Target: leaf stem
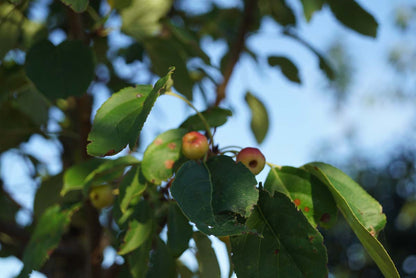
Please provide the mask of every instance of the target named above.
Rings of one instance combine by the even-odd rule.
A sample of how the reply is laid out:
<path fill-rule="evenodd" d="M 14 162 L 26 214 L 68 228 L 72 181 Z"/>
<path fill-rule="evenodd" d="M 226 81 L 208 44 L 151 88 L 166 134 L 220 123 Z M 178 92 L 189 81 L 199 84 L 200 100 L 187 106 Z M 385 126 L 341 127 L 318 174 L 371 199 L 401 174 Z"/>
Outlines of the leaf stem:
<path fill-rule="evenodd" d="M 276 168 L 280 170 L 282 167 L 282 166 L 277 165 L 266 161 L 266 164 L 272 168 Z"/>
<path fill-rule="evenodd" d="M 213 136 L 211 132 L 211 128 L 208 122 L 202 114 L 196 108 L 189 100 L 182 96 L 171 91 L 167 91 L 166 90 L 165 95 L 170 95 L 178 98 L 182 100 L 195 111 L 203 123 L 207 132 L 212 145 L 214 145 L 214 141 Z"/>

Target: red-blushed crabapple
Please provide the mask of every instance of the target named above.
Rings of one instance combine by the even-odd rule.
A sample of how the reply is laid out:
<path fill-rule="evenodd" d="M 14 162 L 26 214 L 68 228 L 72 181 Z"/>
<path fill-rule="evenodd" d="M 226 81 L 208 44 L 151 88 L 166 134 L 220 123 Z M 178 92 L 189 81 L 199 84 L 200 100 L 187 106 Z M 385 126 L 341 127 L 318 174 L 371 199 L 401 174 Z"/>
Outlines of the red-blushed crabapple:
<path fill-rule="evenodd" d="M 184 135 L 182 139 L 182 152 L 184 156 L 190 159 L 196 160 L 202 158 L 207 152 L 209 148 L 209 146 L 208 141 L 206 137 L 200 133 L 195 131 L 193 131 Z"/>
<path fill-rule="evenodd" d="M 96 186 L 91 188 L 89 195 L 90 200 L 92 204 L 95 208 L 100 209 L 107 207 L 113 204 L 114 200 L 114 196 L 112 187 L 109 185 L 99 185 L 101 186 Z"/>
<path fill-rule="evenodd" d="M 237 162 L 241 162 L 255 175 L 256 175 L 262 171 L 265 165 L 266 161 L 264 156 L 259 149 L 250 147 L 249 147 L 242 149 L 238 154 L 236 160 Z"/>

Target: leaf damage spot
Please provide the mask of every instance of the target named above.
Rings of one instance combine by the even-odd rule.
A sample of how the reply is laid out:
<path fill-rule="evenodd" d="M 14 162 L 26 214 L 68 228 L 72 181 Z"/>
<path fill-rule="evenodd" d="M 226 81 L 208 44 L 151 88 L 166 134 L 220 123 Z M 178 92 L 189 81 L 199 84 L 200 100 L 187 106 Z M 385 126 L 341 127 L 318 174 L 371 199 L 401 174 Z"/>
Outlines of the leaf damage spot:
<path fill-rule="evenodd" d="M 138 93 L 136 96 L 138 98 L 144 97 L 143 96 L 143 94 Z"/>
<path fill-rule="evenodd" d="M 108 156 L 113 155 L 117 152 L 113 149 L 109 150 L 108 152 L 106 152 L 104 156 Z"/>
<path fill-rule="evenodd" d="M 310 210 L 310 208 L 306 206 L 305 205 L 304 210 L 305 212 L 309 212 Z"/>
<path fill-rule="evenodd" d="M 313 242 L 315 238 L 314 236 L 310 235 L 309 237 L 308 235 L 308 239 L 310 243 L 314 243 Z"/>
<path fill-rule="evenodd" d="M 159 138 L 157 138 L 156 140 L 155 138 L 154 144 L 157 146 L 162 144 L 163 142 L 163 140 Z"/>
<path fill-rule="evenodd" d="M 168 144 L 168 148 L 172 150 L 175 150 L 176 146 L 176 143 L 172 142 Z"/>
<path fill-rule="evenodd" d="M 325 213 L 321 216 L 320 220 L 321 222 L 326 223 L 330 221 L 331 217 L 329 213 Z"/>
<path fill-rule="evenodd" d="M 301 203 L 300 199 L 294 199 L 294 201 L 293 201 L 296 206 L 299 206 Z"/>
<path fill-rule="evenodd" d="M 166 160 L 164 163 L 166 169 L 172 169 L 174 164 L 174 160 Z"/>
<path fill-rule="evenodd" d="M 275 249 L 274 251 L 274 255 L 277 255 L 279 253 L 279 249 Z"/>

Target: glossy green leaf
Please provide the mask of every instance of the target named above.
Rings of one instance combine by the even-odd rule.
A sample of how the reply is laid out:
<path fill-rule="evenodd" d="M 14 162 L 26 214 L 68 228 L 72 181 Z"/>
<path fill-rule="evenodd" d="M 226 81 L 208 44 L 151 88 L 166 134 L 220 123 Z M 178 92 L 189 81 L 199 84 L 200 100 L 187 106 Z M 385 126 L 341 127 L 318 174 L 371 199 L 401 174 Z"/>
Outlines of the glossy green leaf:
<path fill-rule="evenodd" d="M 238 234 L 247 230 L 242 220 L 249 215 L 257 200 L 258 194 L 256 187 L 257 182 L 254 176 L 243 164 L 234 162 L 230 157 L 224 156 L 217 156 L 208 160 L 206 165 L 193 161 L 186 162 L 178 171 L 172 184 L 171 191 L 172 195 L 188 219 L 196 224 L 199 230 L 207 234 L 213 234 L 219 236 Z"/>
<path fill-rule="evenodd" d="M 310 20 L 315 12 L 321 10 L 323 5 L 325 2 L 325 0 L 301 0 L 304 13 L 304 15 L 307 21 L 311 21 Z"/>
<path fill-rule="evenodd" d="M 187 249 L 189 245 L 189 241 L 192 236 L 193 231 L 192 227 L 189 223 L 188 219 L 183 215 L 183 213 L 175 202 L 169 203 L 168 221 L 167 228 L 168 226 L 167 236 L 168 240 L 167 241 L 167 245 L 171 251 L 174 257 L 178 257 Z"/>
<path fill-rule="evenodd" d="M 62 98 L 66 98 L 70 96 L 80 96 L 85 94 L 90 84 L 94 77 L 94 62 L 93 53 L 89 47 L 80 41 L 66 41 L 55 47 L 50 41 L 42 40 L 30 48 L 27 54 L 25 68 L 27 75 L 39 90 L 42 93 L 51 100 Z"/>
<path fill-rule="evenodd" d="M 150 254 L 152 246 L 152 237 L 149 237 L 141 246 L 130 253 L 126 255 L 129 267 L 129 271 L 132 278 L 142 278 L 146 277 L 146 275 L 150 258 Z"/>
<path fill-rule="evenodd" d="M 257 97 L 248 92 L 247 92 L 245 96 L 245 100 L 250 108 L 251 114 L 251 121 L 250 126 L 253 133 L 258 144 L 262 143 L 266 136 L 269 128 L 269 119 L 266 107 L 264 105 Z"/>
<path fill-rule="evenodd" d="M 281 56 L 272 56 L 268 57 L 268 62 L 270 66 L 279 66 L 282 72 L 290 81 L 295 82 L 300 84 L 301 82 L 298 70 L 296 66 L 292 61 L 285 57 Z"/>
<path fill-rule="evenodd" d="M 153 88 L 149 85 L 145 85 L 126 88 L 112 95 L 100 108 L 95 116 L 91 132 L 89 134 L 88 139 L 90 142 L 87 146 L 87 150 L 90 155 L 97 156 L 113 155 L 119 152 L 128 144 L 130 149 L 134 149 L 141 130 L 158 96 L 163 93 L 171 79 L 170 78 L 174 68 L 171 68 L 167 75 L 160 79 L 158 81 Z"/>
<path fill-rule="evenodd" d="M 25 249 L 22 260 L 24 265 L 18 277 L 19 278 L 26 278 L 34 270 L 38 270 L 45 262 L 53 251 L 58 245 L 64 232 L 71 221 L 71 217 L 75 211 L 79 209 L 80 205 L 75 205 L 68 209 L 62 210 L 58 205 L 54 205 L 46 210 L 45 211 L 39 220 Z"/>
<path fill-rule="evenodd" d="M 76 12 L 80 13 L 81 12 L 85 11 L 87 9 L 89 1 L 87 0 L 61 0 L 61 1 L 72 9 Z"/>
<path fill-rule="evenodd" d="M 168 12 L 172 5 L 173 0 L 155 0 L 151 1 L 143 0 L 132 0 L 130 5 L 127 9 L 123 9 L 120 13 L 122 21 L 122 25 L 121 30 L 125 33 L 140 41 L 155 35 L 159 32 L 161 28 L 160 19 L 164 17 Z M 175 64 L 176 68 L 179 66 Z"/>
<path fill-rule="evenodd" d="M 231 237 L 231 241 L 233 253 L 232 257 L 236 273 L 239 278 L 257 278 L 278 277 L 305 278 L 303 277 L 318 278 L 327 277 L 328 271 L 326 266 L 327 262 L 327 258 L 326 249 L 323 244 L 323 237 L 317 230 L 312 227 L 302 213 L 296 209 L 292 202 L 283 194 L 279 192 L 275 192 L 273 198 L 265 191 L 260 191 L 260 196 L 258 204 L 250 217 L 247 221 L 247 226 L 256 230 L 260 234 L 252 233 Z"/>
<path fill-rule="evenodd" d="M 381 205 L 373 198 L 360 186 L 343 172 L 330 165 L 318 162 L 303 165 L 305 169 L 313 174 L 325 184 L 331 192 L 336 202 L 338 207 L 344 216 L 346 220 L 368 253 L 373 259 L 385 277 L 400 277 L 394 264 L 386 251 L 380 242 L 376 238 L 377 233 L 383 228 L 386 222 L 386 218 L 382 211 Z"/>
<path fill-rule="evenodd" d="M 151 255 L 149 265 L 149 269 L 146 278 L 158 278 L 162 277 L 167 278 L 173 278 L 177 277 L 175 263 L 175 261 L 165 243 L 159 238 L 158 238 L 156 242 L 156 247 L 153 251 Z"/>
<path fill-rule="evenodd" d="M 336 204 L 330 192 L 322 182 L 312 175 L 304 170 L 297 168 L 284 166 L 281 169 L 277 168 L 272 168 L 269 173 L 265 182 L 264 188 L 273 195 L 276 191 L 284 194 L 291 199 L 295 205 L 306 217 L 313 227 L 317 227 L 317 225 L 326 228 L 330 228 L 336 223 L 338 210 L 337 209 Z"/>
<path fill-rule="evenodd" d="M 74 190 L 80 190 L 83 188 L 86 179 L 88 175 L 107 160 L 101 159 L 93 158 L 74 165 L 65 171 L 63 178 L 63 186 L 61 191 L 61 195 L 65 195 L 68 192 Z"/>
<path fill-rule="evenodd" d="M 377 34 L 378 24 L 374 17 L 369 13 L 362 8 L 356 1 L 352 0 L 347 1 L 331 0 L 326 0 L 336 18 L 343 24 L 347 27 L 363 35 L 372 37 L 376 37 Z"/>
<path fill-rule="evenodd" d="M 155 184 L 159 184 L 164 181 L 172 177 L 174 170 L 178 168 L 179 159 L 182 155 L 182 138 L 186 133 L 186 129 L 171 129 L 157 136 L 153 142 L 148 146 L 143 155 L 142 168 L 143 174 L 147 180 Z"/>
<path fill-rule="evenodd" d="M 153 222 L 150 220 L 144 223 L 134 220 L 129 221 L 129 227 L 124 237 L 123 242 L 120 246 L 120 250 L 118 252 L 119 255 L 124 255 L 140 247 L 148 238 L 151 233 L 152 229 Z"/>
<path fill-rule="evenodd" d="M 220 278 L 221 274 L 217 258 L 214 249 L 213 249 L 211 240 L 205 235 L 199 232 L 195 232 L 193 236 L 197 249 L 196 256 L 198 262 L 199 268 L 199 278 Z"/>
<path fill-rule="evenodd" d="M 118 195 L 119 202 L 119 206 L 122 213 L 125 213 L 132 201 L 133 201 L 142 195 L 146 188 L 146 181 L 143 176 L 141 169 L 139 165 L 135 165 L 127 172 L 120 184 L 119 191 L 119 197 Z"/>
<path fill-rule="evenodd" d="M 18 41 L 20 33 L 20 25 L 24 22 L 24 18 L 20 10 L 16 9 L 14 5 L 5 2 L 0 4 L 0 23 L 1 21 L 0 28 L 0 61 L 7 52 L 17 46 Z"/>
<path fill-rule="evenodd" d="M 228 117 L 232 116 L 232 112 L 230 110 L 217 107 L 208 109 L 202 112 L 201 113 L 207 121 L 211 128 L 218 127 L 226 123 Z M 186 119 L 180 126 L 181 128 L 185 128 L 189 130 L 206 130 L 205 126 L 200 117 L 196 113 Z"/>

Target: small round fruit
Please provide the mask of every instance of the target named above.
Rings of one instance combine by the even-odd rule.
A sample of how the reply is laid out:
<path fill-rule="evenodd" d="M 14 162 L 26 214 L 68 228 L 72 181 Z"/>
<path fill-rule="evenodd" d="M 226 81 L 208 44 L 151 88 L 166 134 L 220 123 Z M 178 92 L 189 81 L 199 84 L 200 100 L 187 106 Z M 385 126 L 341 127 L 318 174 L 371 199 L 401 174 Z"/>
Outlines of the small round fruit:
<path fill-rule="evenodd" d="M 114 197 L 112 187 L 109 185 L 100 185 L 102 186 L 98 186 L 91 188 L 89 195 L 92 204 L 95 208 L 100 209 L 107 207 L 113 204 L 114 200 Z"/>
<path fill-rule="evenodd" d="M 262 171 L 265 165 L 266 161 L 264 156 L 259 149 L 255 148 L 248 147 L 241 150 L 238 154 L 236 160 L 237 162 L 241 162 L 255 175 L 256 175 Z"/>
<path fill-rule="evenodd" d="M 202 158 L 207 152 L 209 148 L 209 146 L 208 141 L 206 137 L 200 133 L 195 131 L 193 131 L 184 135 L 182 139 L 182 152 L 184 155 L 186 157 L 194 160 Z"/>

